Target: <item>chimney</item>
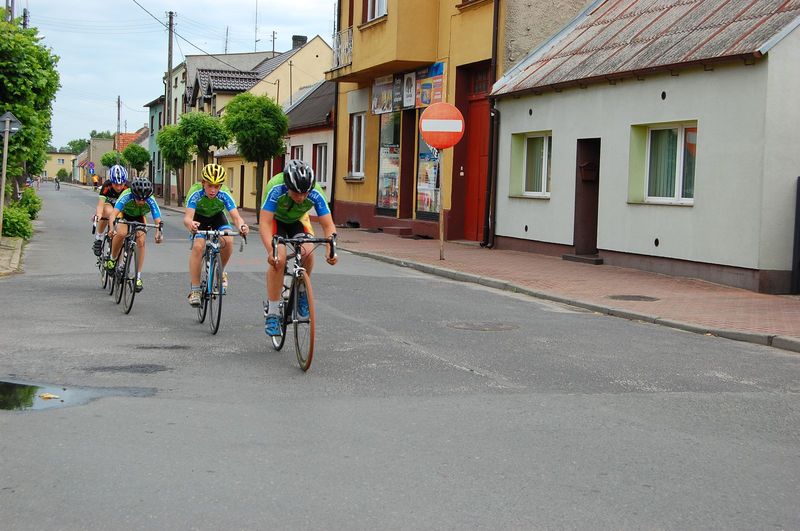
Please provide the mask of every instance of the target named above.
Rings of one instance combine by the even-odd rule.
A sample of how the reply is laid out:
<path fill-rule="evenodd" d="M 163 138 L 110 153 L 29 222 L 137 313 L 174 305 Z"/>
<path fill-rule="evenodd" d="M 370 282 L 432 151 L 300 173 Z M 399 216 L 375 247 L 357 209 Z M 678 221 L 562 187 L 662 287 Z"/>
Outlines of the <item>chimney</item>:
<path fill-rule="evenodd" d="M 292 49 L 295 49 L 301 47 L 307 43 L 307 36 L 301 35 L 293 35 L 292 38 Z"/>

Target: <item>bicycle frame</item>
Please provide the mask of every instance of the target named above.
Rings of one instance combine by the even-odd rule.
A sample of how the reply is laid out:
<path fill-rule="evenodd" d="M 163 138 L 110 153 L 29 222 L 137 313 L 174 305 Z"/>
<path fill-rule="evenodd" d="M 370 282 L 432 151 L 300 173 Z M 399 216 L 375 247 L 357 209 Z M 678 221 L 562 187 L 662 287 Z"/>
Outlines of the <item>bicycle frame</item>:
<path fill-rule="evenodd" d="M 221 250 L 221 245 L 220 238 L 227 236 L 235 236 L 241 234 L 236 232 L 213 230 L 197 230 L 194 234 L 205 236 L 205 247 L 203 255 L 203 259 L 206 263 L 210 263 L 212 259 L 216 260 Z M 209 277 L 207 281 L 206 294 L 210 296 L 213 283 L 213 277 Z M 246 236 L 242 235 L 242 239 L 239 251 L 242 252 L 246 241 Z M 192 240 L 192 247 L 195 241 Z"/>
<path fill-rule="evenodd" d="M 198 308 L 198 321 L 202 323 L 206 317 L 206 312 L 210 309 L 211 317 L 209 323 L 213 334 L 216 334 L 219 328 L 222 306 L 222 298 L 225 293 L 222 279 L 223 271 L 222 261 L 219 256 L 222 246 L 226 244 L 221 238 L 227 236 L 233 236 L 238 233 L 216 230 L 198 230 L 193 234 L 205 236 L 205 245 L 201 261 L 201 302 Z M 240 244 L 240 252 L 242 252 L 246 241 L 246 236 L 242 235 L 242 240 Z M 192 248 L 194 245 L 194 238 L 192 238 Z"/>

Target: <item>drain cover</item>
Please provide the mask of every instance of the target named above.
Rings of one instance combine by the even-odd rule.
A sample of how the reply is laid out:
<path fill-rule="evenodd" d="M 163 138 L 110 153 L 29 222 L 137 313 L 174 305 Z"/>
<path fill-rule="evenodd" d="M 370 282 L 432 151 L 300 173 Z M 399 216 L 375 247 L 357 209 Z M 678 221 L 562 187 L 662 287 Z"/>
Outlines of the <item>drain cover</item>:
<path fill-rule="evenodd" d="M 481 331 L 508 331 L 517 329 L 518 326 L 505 323 L 493 322 L 458 322 L 454 323 L 449 323 L 447 326 L 455 329 Z"/>
<path fill-rule="evenodd" d="M 653 297 L 641 295 L 627 295 L 624 294 L 620 295 L 612 295 L 607 297 L 614 300 L 631 301 L 637 301 L 652 302 L 660 300 L 660 299 Z"/>

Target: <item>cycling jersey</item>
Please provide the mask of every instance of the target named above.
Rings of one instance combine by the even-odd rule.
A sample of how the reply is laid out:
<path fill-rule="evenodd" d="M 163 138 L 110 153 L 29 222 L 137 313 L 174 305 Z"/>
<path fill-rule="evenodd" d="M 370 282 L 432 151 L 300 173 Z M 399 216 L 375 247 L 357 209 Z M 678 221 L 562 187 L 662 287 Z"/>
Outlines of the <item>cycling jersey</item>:
<path fill-rule="evenodd" d="M 288 194 L 289 189 L 284 182 L 283 173 L 281 172 L 268 181 L 262 206 L 262 210 L 273 213 L 276 220 L 285 223 L 292 223 L 302 219 L 313 207 L 316 211 L 318 217 L 330 214 L 330 210 L 323 190 L 318 184 L 311 190 L 305 200 L 300 204 L 295 203 Z"/>
<path fill-rule="evenodd" d="M 99 194 L 99 196 L 105 200 L 105 202 L 113 205 L 118 199 L 123 192 L 129 188 L 125 184 L 123 188 L 119 193 L 114 189 L 110 180 L 110 179 L 104 182 L 101 187 Z"/>
<path fill-rule="evenodd" d="M 132 217 L 139 217 L 144 215 L 150 213 L 153 219 L 161 219 L 160 209 L 154 198 L 151 196 L 147 198 L 144 204 L 138 205 L 135 201 L 130 189 L 126 189 L 120 196 L 115 204 L 115 208 L 125 215 Z"/>
<path fill-rule="evenodd" d="M 186 208 L 191 208 L 195 209 L 195 213 L 206 218 L 210 218 L 226 210 L 231 211 L 237 207 L 235 202 L 228 187 L 223 185 L 219 190 L 215 198 L 211 198 L 206 195 L 201 182 L 192 185 L 187 194 Z"/>

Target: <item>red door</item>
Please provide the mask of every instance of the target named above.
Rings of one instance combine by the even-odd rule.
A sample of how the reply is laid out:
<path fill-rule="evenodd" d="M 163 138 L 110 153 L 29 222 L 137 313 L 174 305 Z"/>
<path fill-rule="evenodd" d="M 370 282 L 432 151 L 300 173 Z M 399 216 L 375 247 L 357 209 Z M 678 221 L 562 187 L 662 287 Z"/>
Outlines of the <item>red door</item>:
<path fill-rule="evenodd" d="M 466 188 L 465 201 L 464 238 L 470 240 L 477 241 L 482 240 L 485 209 L 485 199 L 487 179 L 489 139 L 489 101 L 484 97 L 477 99 L 470 99 L 466 118 L 467 164 L 466 168 L 454 168 L 454 174 L 458 176 L 460 171 L 464 172 L 464 184 Z"/>

